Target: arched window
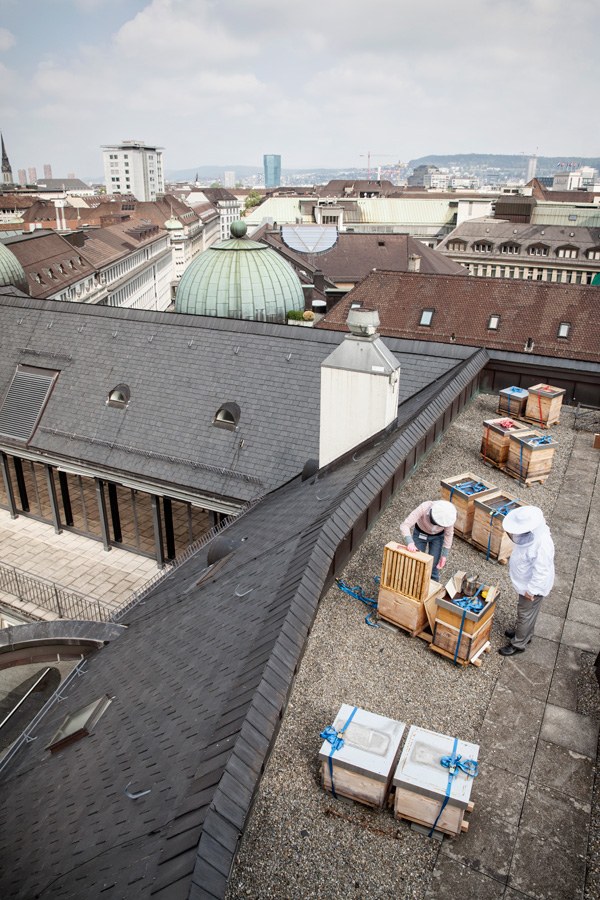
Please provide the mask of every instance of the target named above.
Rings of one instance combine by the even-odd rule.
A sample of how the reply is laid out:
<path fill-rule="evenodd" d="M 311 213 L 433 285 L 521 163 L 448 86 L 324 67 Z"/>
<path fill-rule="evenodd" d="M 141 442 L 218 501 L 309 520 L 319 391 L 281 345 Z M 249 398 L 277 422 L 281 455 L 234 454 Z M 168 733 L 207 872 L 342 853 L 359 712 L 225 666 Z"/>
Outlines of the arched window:
<path fill-rule="evenodd" d="M 109 392 L 107 403 L 110 406 L 123 409 L 126 408 L 130 400 L 130 389 L 128 385 L 124 384 L 119 384 Z"/>
<path fill-rule="evenodd" d="M 215 426 L 231 430 L 234 430 L 238 424 L 241 412 L 240 408 L 236 402 L 226 402 L 220 407 L 215 416 L 213 423 Z"/>

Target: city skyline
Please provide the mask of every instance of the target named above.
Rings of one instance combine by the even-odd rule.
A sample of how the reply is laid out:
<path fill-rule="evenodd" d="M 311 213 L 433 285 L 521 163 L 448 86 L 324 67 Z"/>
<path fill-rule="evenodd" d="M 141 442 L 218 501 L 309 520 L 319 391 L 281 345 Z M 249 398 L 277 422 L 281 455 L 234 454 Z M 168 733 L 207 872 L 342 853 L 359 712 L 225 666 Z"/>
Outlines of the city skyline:
<path fill-rule="evenodd" d="M 74 171 L 81 178 L 102 173 L 102 144 L 133 139 L 164 145 L 166 170 L 208 164 L 260 166 L 265 152 L 275 146 L 289 168 L 365 166 L 369 150 L 373 169 L 437 152 L 452 153 L 598 154 L 600 128 L 589 112 L 589 85 L 596 82 L 600 67 L 594 48 L 600 29 L 600 10 L 593 0 L 574 0 L 567 14 L 558 0 L 502 0 L 488 5 L 459 0 L 451 7 L 433 0 L 416 9 L 393 0 L 332 0 L 325 5 L 308 0 L 301 8 L 271 0 L 230 0 L 222 4 L 189 0 L 34 0 L 25 7 L 16 0 L 0 0 L 0 125 L 14 172 L 50 162 L 57 178 Z"/>

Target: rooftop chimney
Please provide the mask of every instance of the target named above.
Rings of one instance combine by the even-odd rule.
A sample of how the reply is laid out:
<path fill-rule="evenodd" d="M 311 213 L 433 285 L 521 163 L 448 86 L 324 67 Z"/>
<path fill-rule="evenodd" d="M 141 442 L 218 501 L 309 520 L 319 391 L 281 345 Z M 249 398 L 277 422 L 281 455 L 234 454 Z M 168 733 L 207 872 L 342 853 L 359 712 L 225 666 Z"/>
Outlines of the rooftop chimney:
<path fill-rule="evenodd" d="M 386 428 L 397 418 L 400 364 L 382 341 L 377 331 L 379 317 L 376 310 L 365 308 L 349 309 L 347 324 L 351 332 L 345 339 L 321 364 L 321 397 L 319 467 L 323 467 Z"/>
<path fill-rule="evenodd" d="M 411 254 L 408 258 L 408 272 L 420 272 L 421 257 L 416 254 Z"/>

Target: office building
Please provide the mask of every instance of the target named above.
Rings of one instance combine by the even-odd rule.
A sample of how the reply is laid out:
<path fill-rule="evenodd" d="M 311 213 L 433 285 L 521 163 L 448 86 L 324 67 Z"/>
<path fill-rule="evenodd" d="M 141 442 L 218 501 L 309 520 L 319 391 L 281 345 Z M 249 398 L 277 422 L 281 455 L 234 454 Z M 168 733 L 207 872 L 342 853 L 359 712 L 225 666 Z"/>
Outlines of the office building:
<path fill-rule="evenodd" d="M 270 188 L 278 187 L 281 183 L 281 156 L 272 154 L 264 154 L 264 165 L 265 187 Z"/>
<path fill-rule="evenodd" d="M 229 170 L 224 172 L 224 188 L 231 188 L 235 186 L 235 171 Z"/>
<path fill-rule="evenodd" d="M 52 168 L 50 164 L 44 164 L 44 178 L 47 179 L 52 179 L 53 177 L 52 172 Z"/>
<path fill-rule="evenodd" d="M 164 183 L 162 165 L 162 148 L 146 145 L 143 141 L 125 140 L 120 145 L 104 145 L 103 149 L 106 190 L 108 194 L 132 194 L 138 200 L 145 202 L 154 202 L 159 194 L 164 193 Z"/>
<path fill-rule="evenodd" d="M 18 182 L 20 186 L 25 186 L 27 183 L 27 174 L 25 169 L 19 169 L 18 172 Z"/>
<path fill-rule="evenodd" d="M 33 184 L 37 182 L 37 175 L 36 168 L 34 167 L 29 167 L 27 171 L 28 173 L 28 183 Z"/>

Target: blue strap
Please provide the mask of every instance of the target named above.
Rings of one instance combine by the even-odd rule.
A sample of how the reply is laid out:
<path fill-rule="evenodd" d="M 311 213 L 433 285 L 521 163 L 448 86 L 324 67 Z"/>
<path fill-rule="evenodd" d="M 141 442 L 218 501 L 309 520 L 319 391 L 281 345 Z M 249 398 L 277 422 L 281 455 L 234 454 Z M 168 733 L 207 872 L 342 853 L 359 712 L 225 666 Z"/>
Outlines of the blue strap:
<path fill-rule="evenodd" d="M 467 611 L 480 612 L 485 605 L 483 601 L 477 599 L 480 592 L 483 588 L 483 584 L 481 584 L 473 598 L 462 598 L 453 601 L 454 604 L 462 608 L 463 612 L 461 622 L 454 658 L 454 666 L 458 665 L 457 660 L 461 638 L 462 636 Z"/>
<path fill-rule="evenodd" d="M 467 611 L 466 607 L 463 611 L 459 633 L 455 652 L 454 659 L 454 665 L 457 666 L 457 658 L 465 620 Z"/>
<path fill-rule="evenodd" d="M 478 773 L 478 763 L 474 760 L 462 760 L 461 755 L 457 753 L 458 738 L 455 738 L 451 755 L 442 757 L 440 761 L 441 765 L 449 770 L 448 781 L 445 796 L 441 808 L 428 836 L 431 837 L 444 810 L 450 798 L 452 785 L 452 780 L 458 768 L 470 777 L 476 777 Z"/>
<path fill-rule="evenodd" d="M 484 483 L 471 480 L 454 485 L 451 490 L 451 498 L 455 489 L 469 496 L 486 490 L 488 489 Z"/>
<path fill-rule="evenodd" d="M 332 757 L 335 751 L 343 748 L 345 742 L 343 737 L 349 726 L 358 708 L 355 707 L 341 731 L 336 732 L 333 726 L 328 726 L 320 735 L 321 738 L 333 745 L 329 757 L 329 766 L 332 794 L 337 800 L 337 795 L 335 791 L 333 774 Z"/>
<path fill-rule="evenodd" d="M 552 440 L 550 434 L 545 436 L 540 436 L 531 438 L 526 441 L 529 445 L 539 445 L 550 444 Z"/>
<path fill-rule="evenodd" d="M 522 482 L 522 466 L 523 446 L 523 442 L 521 442 L 520 455 L 519 479 L 519 483 L 521 486 Z"/>

